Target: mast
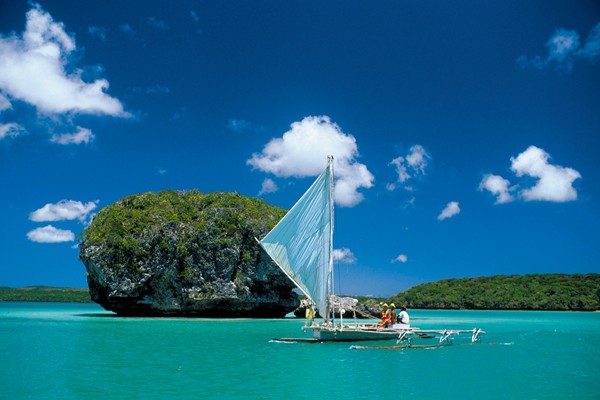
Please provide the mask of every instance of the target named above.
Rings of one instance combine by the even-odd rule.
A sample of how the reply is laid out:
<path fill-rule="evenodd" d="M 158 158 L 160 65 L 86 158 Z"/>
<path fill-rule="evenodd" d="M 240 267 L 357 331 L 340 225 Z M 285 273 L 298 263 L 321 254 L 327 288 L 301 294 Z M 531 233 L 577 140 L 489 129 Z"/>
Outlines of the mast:
<path fill-rule="evenodd" d="M 328 155 L 328 167 L 330 170 L 329 182 L 330 194 L 329 198 L 330 216 L 330 225 L 329 252 L 328 268 L 330 277 L 329 281 L 330 285 L 328 292 L 328 299 L 334 294 L 334 283 L 333 260 L 333 244 L 334 222 L 334 159 L 333 155 Z M 327 315 L 329 315 L 329 311 L 331 311 L 332 319 L 332 326 L 334 321 L 334 307 L 332 307 L 332 310 L 328 310 Z M 330 300 L 326 303 L 330 306 Z"/>

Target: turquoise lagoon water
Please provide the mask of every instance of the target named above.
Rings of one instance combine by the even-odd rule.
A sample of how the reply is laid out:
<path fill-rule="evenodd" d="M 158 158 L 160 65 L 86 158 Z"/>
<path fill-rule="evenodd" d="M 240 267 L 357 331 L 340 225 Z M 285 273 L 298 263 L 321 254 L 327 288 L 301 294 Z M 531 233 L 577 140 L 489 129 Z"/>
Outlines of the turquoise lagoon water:
<path fill-rule="evenodd" d="M 456 311 L 410 310 L 415 325 L 424 328 L 445 328 L 468 329 L 479 326 L 488 332 L 480 344 L 458 345 L 429 349 L 380 350 L 353 350 L 348 343 L 290 344 L 272 342 L 273 337 L 300 337 L 303 320 L 292 318 L 273 320 L 229 319 L 225 320 L 183 319 L 119 318 L 93 304 L 0 303 L 0 398 L 13 399 L 333 399 L 428 399 L 451 398 L 518 399 L 600 399 L 600 313 L 552 312 Z"/>

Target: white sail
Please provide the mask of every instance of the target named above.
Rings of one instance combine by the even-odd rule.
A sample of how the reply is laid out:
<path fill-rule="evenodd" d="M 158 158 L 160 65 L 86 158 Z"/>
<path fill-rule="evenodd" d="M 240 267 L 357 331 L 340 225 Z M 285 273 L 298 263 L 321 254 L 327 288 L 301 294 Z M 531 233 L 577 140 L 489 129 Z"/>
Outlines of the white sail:
<path fill-rule="evenodd" d="M 332 290 L 332 284 L 331 280 L 333 264 L 332 251 L 333 229 L 333 160 L 331 156 L 328 161 L 328 166 L 305 193 L 276 226 L 259 242 L 262 247 L 276 263 L 296 285 L 306 295 L 313 301 L 324 319 L 329 320 L 329 296 Z"/>

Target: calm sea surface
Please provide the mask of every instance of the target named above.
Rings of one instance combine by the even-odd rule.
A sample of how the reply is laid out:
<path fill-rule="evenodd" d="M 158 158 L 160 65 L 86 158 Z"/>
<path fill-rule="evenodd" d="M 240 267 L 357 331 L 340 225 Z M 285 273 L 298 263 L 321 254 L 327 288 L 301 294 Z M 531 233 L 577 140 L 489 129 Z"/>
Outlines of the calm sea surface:
<path fill-rule="evenodd" d="M 454 311 L 411 310 L 413 325 L 423 328 L 444 328 L 467 329 L 479 326 L 488 332 L 481 344 L 455 345 L 430 349 L 380 350 L 355 350 L 345 343 L 287 344 L 270 341 L 277 337 L 302 337 L 303 320 L 288 318 L 281 320 L 239 320 L 120 318 L 92 304 L 23 303 L 0 302 L 0 398 L 13 399 L 338 399 L 407 399 L 473 398 L 486 399 L 600 399 L 600 313 L 552 312 Z"/>

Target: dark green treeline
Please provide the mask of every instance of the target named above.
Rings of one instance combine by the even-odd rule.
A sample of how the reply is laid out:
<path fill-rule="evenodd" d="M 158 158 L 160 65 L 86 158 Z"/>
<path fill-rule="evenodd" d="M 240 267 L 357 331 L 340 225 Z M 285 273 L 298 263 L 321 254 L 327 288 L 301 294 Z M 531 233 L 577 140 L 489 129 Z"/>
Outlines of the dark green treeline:
<path fill-rule="evenodd" d="M 594 311 L 600 309 L 600 274 L 532 274 L 528 275 L 495 276 L 474 278 L 446 279 L 440 281 L 418 285 L 391 297 L 388 301 L 393 302 L 397 305 L 405 305 L 409 308 L 434 309 L 487 309 L 510 310 L 567 310 Z"/>
<path fill-rule="evenodd" d="M 0 301 L 20 301 L 43 302 L 91 302 L 90 295 L 88 289 L 78 288 L 65 288 L 41 286 L 29 286 L 31 287 L 16 288 L 0 287 Z"/>

